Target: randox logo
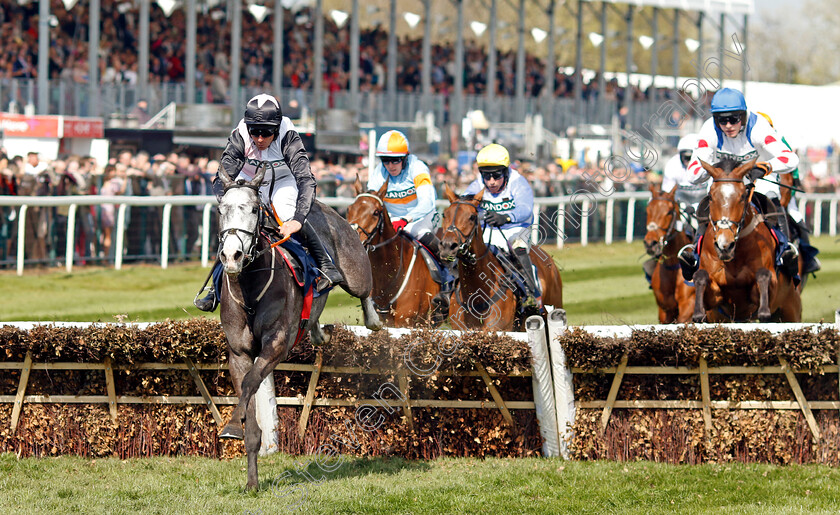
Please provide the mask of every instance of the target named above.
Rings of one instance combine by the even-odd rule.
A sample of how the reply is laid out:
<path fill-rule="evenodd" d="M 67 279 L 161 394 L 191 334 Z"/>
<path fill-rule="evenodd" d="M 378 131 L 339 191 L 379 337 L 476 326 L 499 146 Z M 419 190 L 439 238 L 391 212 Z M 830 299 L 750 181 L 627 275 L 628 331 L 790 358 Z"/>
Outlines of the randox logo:
<path fill-rule="evenodd" d="M 392 199 L 402 199 L 416 194 L 416 188 L 412 186 L 408 189 L 399 191 L 388 191 L 385 197 Z"/>
<path fill-rule="evenodd" d="M 481 206 L 485 210 L 497 212 L 506 211 L 515 209 L 516 205 L 514 199 L 505 199 L 501 202 L 497 203 L 493 203 L 489 201 L 482 201 Z"/>
<path fill-rule="evenodd" d="M 271 165 L 273 165 L 278 171 L 281 167 L 285 167 L 285 161 L 281 160 L 275 160 L 277 161 L 272 161 L 267 170 L 267 174 L 271 174 Z M 248 159 L 248 164 L 252 166 L 256 169 L 263 161 L 255 159 Z"/>
<path fill-rule="evenodd" d="M 758 158 L 758 153 L 756 149 L 742 156 L 738 156 L 719 150 L 716 151 L 717 160 L 719 161 L 727 158 L 734 161 L 739 162 L 747 162 L 753 159 Z"/>

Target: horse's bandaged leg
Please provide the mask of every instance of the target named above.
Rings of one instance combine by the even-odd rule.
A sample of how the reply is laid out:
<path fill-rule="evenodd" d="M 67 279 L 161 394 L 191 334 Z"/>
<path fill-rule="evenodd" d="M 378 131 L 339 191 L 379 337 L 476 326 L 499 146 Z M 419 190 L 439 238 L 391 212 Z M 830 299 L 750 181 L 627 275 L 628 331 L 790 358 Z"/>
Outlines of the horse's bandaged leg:
<path fill-rule="evenodd" d="M 262 381 L 254 397 L 255 407 L 257 421 L 262 433 L 261 444 L 259 455 L 263 456 L 277 452 L 279 448 L 279 440 L 278 429 L 279 421 L 277 413 L 277 408 L 273 372 Z"/>

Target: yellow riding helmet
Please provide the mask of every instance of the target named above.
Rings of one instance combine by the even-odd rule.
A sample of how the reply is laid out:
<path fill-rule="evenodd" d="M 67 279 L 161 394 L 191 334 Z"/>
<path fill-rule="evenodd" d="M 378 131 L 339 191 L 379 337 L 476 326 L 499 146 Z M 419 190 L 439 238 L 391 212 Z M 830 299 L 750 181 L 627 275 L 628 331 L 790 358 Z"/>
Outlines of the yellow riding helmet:
<path fill-rule="evenodd" d="M 774 127 L 772 119 L 766 114 L 762 112 L 757 112 L 756 114 L 760 115 L 765 118 L 772 128 L 773 127 Z"/>
<path fill-rule="evenodd" d="M 477 155 L 476 160 L 479 169 L 487 167 L 497 168 L 502 167 L 506 168 L 510 166 L 510 157 L 506 148 L 498 144 L 494 143 L 486 146 L 479 151 Z"/>
<path fill-rule="evenodd" d="M 377 145 L 375 155 L 378 157 L 402 157 L 406 156 L 410 153 L 408 140 L 402 132 L 395 130 L 390 130 L 383 134 L 380 138 Z"/>

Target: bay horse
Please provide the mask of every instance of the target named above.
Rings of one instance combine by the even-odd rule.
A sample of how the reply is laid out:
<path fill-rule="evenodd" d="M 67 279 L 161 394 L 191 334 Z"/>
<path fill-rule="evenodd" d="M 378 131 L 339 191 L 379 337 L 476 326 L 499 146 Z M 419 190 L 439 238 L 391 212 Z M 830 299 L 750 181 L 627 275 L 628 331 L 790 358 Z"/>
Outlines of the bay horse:
<path fill-rule="evenodd" d="M 518 313 L 514 287 L 506 277 L 501 263 L 484 242 L 483 230 L 477 214 L 485 189 L 472 197 L 458 197 L 447 184 L 445 188 L 445 193 L 450 202 L 443 215 L 441 245 L 441 258 L 458 262 L 459 282 L 450 299 L 450 323 L 454 329 L 470 329 L 477 328 L 493 331 L 509 331 L 521 326 L 529 313 Z M 557 267 L 552 258 L 536 244 L 531 246 L 530 255 L 532 262 L 537 268 L 544 305 L 551 305 L 557 308 L 562 307 L 562 281 Z"/>
<path fill-rule="evenodd" d="M 743 179 L 755 164 L 755 160 L 744 163 L 726 159 L 713 166 L 701 161 L 703 167 L 714 180 L 710 190 L 709 220 L 704 239 L 709 240 L 701 243 L 699 270 L 692 277 L 697 292 L 693 320 L 698 323 L 706 319 L 713 322 L 752 320 L 757 317 L 761 322 L 776 320 L 784 322 L 801 322 L 801 299 L 792 279 L 775 268 L 776 241 L 769 227 L 763 222 L 764 217 L 752 204 L 753 186 L 744 184 Z"/>
<path fill-rule="evenodd" d="M 651 285 L 658 308 L 659 321 L 663 324 L 678 322 L 683 323 L 690 321 L 694 308 L 694 287 L 689 285 L 683 280 L 677 255 L 682 247 L 691 243 L 691 239 L 685 231 L 676 229 L 681 215 L 679 203 L 675 199 L 677 185 L 669 192 L 664 192 L 652 183 L 649 188 L 652 194 L 652 198 L 646 209 L 647 218 L 646 225 L 647 232 L 644 238 L 644 244 L 647 254 L 657 261 L 651 279 Z"/>
<path fill-rule="evenodd" d="M 357 195 L 347 212 L 347 220 L 356 231 L 362 244 L 368 253 L 373 275 L 373 288 L 371 296 L 379 314 L 384 315 L 386 325 L 398 327 L 414 327 L 420 325 L 438 325 L 446 319 L 446 313 L 439 313 L 433 300 L 442 288 L 434 279 L 428 264 L 420 254 L 420 249 L 404 234 L 394 229 L 384 202 L 388 181 L 377 191 L 364 192 L 361 181 L 357 175 L 354 186 Z"/>
<path fill-rule="evenodd" d="M 220 298 L 222 326 L 228 342 L 230 373 L 239 401 L 229 421 L 219 434 L 220 438 L 244 439 L 247 458 L 247 489 L 258 487 L 257 458 L 261 443 L 261 431 L 256 418 L 254 396 L 260 385 L 279 362 L 286 360 L 306 329 L 314 346 L 329 341 L 330 334 L 323 331 L 318 321 L 327 300 L 327 293 L 313 299 L 304 293 L 286 263 L 287 257 L 261 230 L 262 213 L 259 189 L 265 174 L 265 163 L 251 181 L 233 179 L 221 168 L 218 176 L 224 187 L 224 194 L 219 203 L 219 257 L 224 269 Z M 367 328 L 379 330 L 381 325 L 369 297 L 372 285 L 369 261 L 353 230 L 334 210 L 315 201 L 306 221 L 322 228 L 320 232 L 323 240 L 345 278 L 342 288 L 352 295 L 361 298 Z M 311 309 L 307 322 L 302 316 L 306 301 L 311 301 Z"/>

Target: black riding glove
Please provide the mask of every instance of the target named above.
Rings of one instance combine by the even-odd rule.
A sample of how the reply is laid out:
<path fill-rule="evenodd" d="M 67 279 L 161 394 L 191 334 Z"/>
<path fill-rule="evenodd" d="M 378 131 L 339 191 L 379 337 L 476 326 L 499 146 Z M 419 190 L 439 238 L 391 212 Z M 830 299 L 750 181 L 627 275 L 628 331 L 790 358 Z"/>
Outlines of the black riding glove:
<path fill-rule="evenodd" d="M 752 182 L 767 175 L 772 172 L 772 169 L 768 163 L 764 162 L 755 163 L 755 167 L 749 171 L 747 175 Z"/>
<path fill-rule="evenodd" d="M 484 217 L 484 222 L 489 225 L 493 227 L 500 227 L 506 224 L 511 222 L 510 216 L 501 214 L 497 212 L 487 211 Z"/>
<path fill-rule="evenodd" d="M 222 181 L 217 179 L 212 182 L 212 187 L 213 193 L 218 201 L 220 201 L 224 193 L 224 186 L 222 185 Z"/>

